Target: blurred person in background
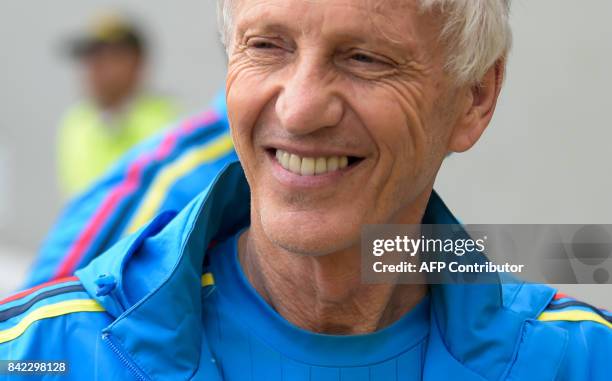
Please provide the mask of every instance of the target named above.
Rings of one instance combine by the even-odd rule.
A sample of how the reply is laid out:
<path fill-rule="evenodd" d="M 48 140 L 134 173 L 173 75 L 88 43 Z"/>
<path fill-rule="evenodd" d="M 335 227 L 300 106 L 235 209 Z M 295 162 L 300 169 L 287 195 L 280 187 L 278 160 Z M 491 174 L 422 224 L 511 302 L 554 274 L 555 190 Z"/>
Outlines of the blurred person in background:
<path fill-rule="evenodd" d="M 83 79 L 87 98 L 68 110 L 63 120 L 58 137 L 58 164 L 60 185 L 66 195 L 73 195 L 87 187 L 110 167 L 126 151 L 140 141 L 162 128 L 177 116 L 177 107 L 171 99 L 149 93 L 144 84 L 147 62 L 147 54 L 144 36 L 134 23 L 118 13 L 110 12 L 97 16 L 86 33 L 71 43 L 71 53 L 77 60 L 83 71 Z"/>

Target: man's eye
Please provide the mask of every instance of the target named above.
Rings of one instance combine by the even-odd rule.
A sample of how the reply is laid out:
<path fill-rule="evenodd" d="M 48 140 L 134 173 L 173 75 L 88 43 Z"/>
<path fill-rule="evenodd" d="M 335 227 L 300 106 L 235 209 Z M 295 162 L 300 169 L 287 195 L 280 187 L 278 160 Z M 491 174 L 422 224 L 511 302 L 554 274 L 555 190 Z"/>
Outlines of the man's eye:
<path fill-rule="evenodd" d="M 253 47 L 260 49 L 271 49 L 276 48 L 276 45 L 272 44 L 268 42 L 258 42 L 254 44 Z"/>
<path fill-rule="evenodd" d="M 351 59 L 362 63 L 377 63 L 380 62 L 376 59 L 368 55 L 361 53 L 356 53 L 351 56 Z"/>
<path fill-rule="evenodd" d="M 258 39 L 251 41 L 248 45 L 249 47 L 257 49 L 265 50 L 276 49 L 280 47 L 278 45 L 266 40 L 262 40 Z"/>

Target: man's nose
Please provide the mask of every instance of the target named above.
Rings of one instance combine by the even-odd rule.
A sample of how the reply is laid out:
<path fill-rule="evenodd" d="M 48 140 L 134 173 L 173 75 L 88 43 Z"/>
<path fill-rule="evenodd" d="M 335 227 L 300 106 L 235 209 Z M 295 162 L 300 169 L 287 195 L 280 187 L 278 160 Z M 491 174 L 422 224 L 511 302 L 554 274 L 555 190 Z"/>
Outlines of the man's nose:
<path fill-rule="evenodd" d="M 334 84 L 333 74 L 327 72 L 313 61 L 303 60 L 294 69 L 282 85 L 281 90 L 276 102 L 275 111 L 283 128 L 295 135 L 306 135 L 319 129 L 336 126 L 341 120 L 344 112 L 343 102 Z"/>

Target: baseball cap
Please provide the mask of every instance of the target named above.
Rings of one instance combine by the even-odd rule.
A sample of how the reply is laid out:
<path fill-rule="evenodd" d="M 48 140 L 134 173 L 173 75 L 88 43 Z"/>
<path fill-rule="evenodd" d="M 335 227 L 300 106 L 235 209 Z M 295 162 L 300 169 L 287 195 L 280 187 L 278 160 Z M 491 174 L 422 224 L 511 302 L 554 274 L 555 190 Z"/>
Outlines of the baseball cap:
<path fill-rule="evenodd" d="M 125 46 L 139 52 L 143 51 L 144 47 L 144 40 L 142 35 L 135 23 L 117 12 L 106 12 L 95 17 L 85 32 L 80 36 L 74 39 L 70 43 L 70 52 L 75 58 L 80 58 L 108 46 Z"/>

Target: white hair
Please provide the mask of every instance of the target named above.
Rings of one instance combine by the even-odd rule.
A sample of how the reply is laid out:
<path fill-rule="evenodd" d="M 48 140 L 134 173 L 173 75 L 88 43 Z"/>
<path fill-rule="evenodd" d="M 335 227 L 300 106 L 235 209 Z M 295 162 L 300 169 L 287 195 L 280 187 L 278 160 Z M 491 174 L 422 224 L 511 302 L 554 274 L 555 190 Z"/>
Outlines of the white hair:
<path fill-rule="evenodd" d="M 509 18 L 511 0 L 420 0 L 423 11 L 438 10 L 444 18 L 440 38 L 447 51 L 446 70 L 456 78 L 458 83 L 478 83 L 489 69 L 500 59 L 505 59 L 512 45 L 512 35 Z M 218 20 L 219 29 L 223 43 L 228 49 L 229 37 L 232 32 L 232 0 L 217 0 Z"/>

